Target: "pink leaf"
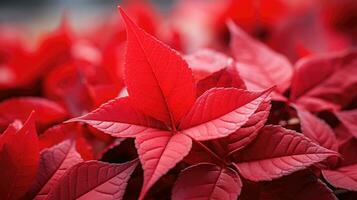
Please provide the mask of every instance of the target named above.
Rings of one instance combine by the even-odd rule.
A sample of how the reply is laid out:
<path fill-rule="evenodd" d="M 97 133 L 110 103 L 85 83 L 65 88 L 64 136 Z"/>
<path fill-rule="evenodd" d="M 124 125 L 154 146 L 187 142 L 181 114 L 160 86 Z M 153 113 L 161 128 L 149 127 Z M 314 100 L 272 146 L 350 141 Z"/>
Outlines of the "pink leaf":
<path fill-rule="evenodd" d="M 0 181 L 0 199 L 21 199 L 31 186 L 36 176 L 39 158 L 38 141 L 34 119 L 34 113 L 31 113 L 24 125 L 24 126 L 17 130 L 17 128 L 13 127 L 0 136 L 0 176 L 3 181 Z"/>
<path fill-rule="evenodd" d="M 75 144 L 72 140 L 67 140 L 63 142 L 48 149 L 43 150 L 40 155 L 40 163 L 38 171 L 36 180 L 33 186 L 29 192 L 33 199 L 40 200 L 44 200 L 47 198 L 48 194 L 53 187 L 57 184 L 59 180 L 65 173 L 69 168 L 83 161 L 81 157 L 78 153 L 75 148 Z"/>
<path fill-rule="evenodd" d="M 291 96 L 291 100 L 311 111 L 319 111 L 323 109 L 337 109 L 350 103 L 351 103 L 357 92 L 357 72 L 357 51 L 346 51 L 339 53 L 332 53 L 320 56 L 308 57 L 299 61 L 296 65 L 296 70 L 292 81 Z"/>
<path fill-rule="evenodd" d="M 250 116 L 255 112 L 261 103 L 269 94 L 271 90 L 267 90 L 262 92 L 252 92 L 231 88 L 214 88 L 204 93 L 198 100 L 197 100 L 192 108 L 182 121 L 180 125 L 180 129 L 185 134 L 197 140 L 207 140 L 219 138 L 227 136 L 237 130 L 248 121 Z"/>
<path fill-rule="evenodd" d="M 342 167 L 332 170 L 323 170 L 323 175 L 328 182 L 335 187 L 344 189 L 348 190 L 357 191 L 357 164 L 353 164 L 355 165 L 350 165 Z"/>
<path fill-rule="evenodd" d="M 237 172 L 230 168 L 229 167 L 225 168 L 212 164 L 204 163 L 203 163 L 189 167 L 181 172 L 174 186 L 172 193 L 172 200 L 195 199 L 201 199 L 230 200 L 236 200 L 241 192 L 242 184 Z"/>
<path fill-rule="evenodd" d="M 191 72 L 187 64 L 178 53 L 141 29 L 131 21 L 121 8 L 118 8 L 126 25 L 127 35 L 127 48 L 126 53 L 125 80 L 129 95 L 134 105 L 146 114 L 173 126 L 177 125 L 181 119 L 191 107 L 195 100 L 196 94 L 194 82 Z"/>
<path fill-rule="evenodd" d="M 311 139 L 311 140 L 324 147 L 332 150 L 337 151 L 337 140 L 333 131 L 329 125 L 325 122 L 307 111 L 297 106 L 294 106 L 297 111 L 300 121 L 302 133 L 307 137 Z"/>
<path fill-rule="evenodd" d="M 48 196 L 48 200 L 83 199 L 116 199 L 121 200 L 124 194 L 127 183 L 138 162 L 135 160 L 122 164 L 113 164 L 96 161 L 89 161 L 78 164 L 68 170 L 53 189 Z"/>
<path fill-rule="evenodd" d="M 256 41 L 232 22 L 227 23 L 231 33 L 231 49 L 235 59 L 238 62 L 236 66 L 241 76 L 246 82 L 248 89 L 256 90 L 260 90 L 272 87 L 272 86 L 277 85 L 277 91 L 282 93 L 289 87 L 291 78 L 293 73 L 293 67 L 286 57 L 270 49 L 261 42 Z"/>
<path fill-rule="evenodd" d="M 315 163 L 321 162 L 330 156 L 336 155 L 337 153 L 319 146 L 306 137 L 291 130 L 285 129 L 279 126 L 266 126 L 260 132 L 254 142 L 238 153 L 237 157 L 236 164 L 242 176 L 253 181 L 265 181 L 275 179 L 305 168 Z"/>
<path fill-rule="evenodd" d="M 99 130 L 116 137 L 135 137 L 137 134 L 152 130 L 153 129 L 149 127 L 160 127 L 160 123 L 155 120 L 148 117 L 143 114 L 135 109 L 131 104 L 129 97 L 125 97 L 112 100 L 104 104 L 97 109 L 83 116 L 69 120 L 72 122 L 76 121 L 79 122 L 83 122 L 88 124 Z"/>
<path fill-rule="evenodd" d="M 191 148 L 192 144 L 191 139 L 187 136 L 183 134 L 179 133 L 172 135 L 172 133 L 165 131 L 154 131 L 154 132 L 138 135 L 135 141 L 141 163 L 144 170 L 144 182 L 139 199 L 143 199 L 151 187 L 161 176 L 165 174 L 186 156 L 189 152 Z"/>

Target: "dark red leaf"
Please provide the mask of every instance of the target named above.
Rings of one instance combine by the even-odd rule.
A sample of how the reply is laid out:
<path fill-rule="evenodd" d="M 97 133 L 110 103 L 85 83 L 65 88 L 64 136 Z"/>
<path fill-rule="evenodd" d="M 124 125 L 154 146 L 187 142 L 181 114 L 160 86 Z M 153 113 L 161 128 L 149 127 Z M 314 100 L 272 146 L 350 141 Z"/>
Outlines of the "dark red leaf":
<path fill-rule="evenodd" d="M 333 193 L 328 187 L 311 172 L 308 170 L 303 170 L 305 171 L 300 171 L 279 179 L 269 182 L 261 182 L 260 184 L 244 182 L 244 188 L 240 198 L 243 200 L 252 200 L 250 199 L 259 200 L 314 200 L 318 199 L 329 200 L 337 200 L 336 196 Z"/>
<path fill-rule="evenodd" d="M 302 133 L 307 137 L 311 139 L 311 140 L 324 147 L 332 150 L 337 151 L 337 144 L 338 146 L 337 140 L 333 131 L 331 127 L 325 122 L 307 111 L 302 108 L 295 106 L 295 108 L 299 117 L 301 126 Z"/>
<path fill-rule="evenodd" d="M 172 200 L 193 199 L 199 199 L 232 200 L 236 200 L 240 193 L 242 186 L 238 173 L 229 167 L 225 168 L 212 164 L 205 163 L 201 163 L 187 168 L 181 172 L 174 186 L 172 193 Z"/>
<path fill-rule="evenodd" d="M 320 111 L 324 109 L 330 109 L 335 110 L 347 105 L 356 97 L 357 91 L 357 71 L 357 51 L 344 51 L 344 52 L 325 54 L 326 55 L 308 57 L 301 60 L 296 64 L 296 70 L 292 81 L 291 96 L 291 100 L 311 111 Z"/>

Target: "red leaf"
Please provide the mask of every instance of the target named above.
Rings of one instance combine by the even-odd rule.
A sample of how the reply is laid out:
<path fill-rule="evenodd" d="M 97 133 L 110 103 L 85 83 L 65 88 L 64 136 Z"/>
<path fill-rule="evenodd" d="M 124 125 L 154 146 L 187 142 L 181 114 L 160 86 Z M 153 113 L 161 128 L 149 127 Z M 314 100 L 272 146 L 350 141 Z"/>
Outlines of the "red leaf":
<path fill-rule="evenodd" d="M 257 136 L 261 128 L 263 128 L 263 127 L 266 122 L 269 115 L 271 106 L 270 99 L 268 96 L 259 106 L 258 108 L 253 115 L 251 115 L 248 121 L 239 129 L 235 132 L 231 134 L 226 138 L 221 138 L 226 141 L 228 154 L 231 154 L 236 152 L 242 149 L 253 141 Z"/>
<path fill-rule="evenodd" d="M 113 164 L 96 161 L 89 161 L 78 164 L 68 170 L 64 176 L 60 180 L 58 184 L 53 189 L 48 196 L 48 200 L 83 199 L 116 199 L 121 200 L 124 194 L 127 183 L 138 162 L 135 160 L 130 162 L 122 164 Z"/>
<path fill-rule="evenodd" d="M 263 182 L 258 184 L 252 183 L 244 182 L 244 189 L 241 195 L 241 200 L 252 200 L 250 199 L 259 200 L 314 200 L 318 199 L 329 200 L 337 200 L 336 196 L 333 193 L 328 187 L 311 172 L 307 170 L 303 170 L 270 182 Z"/>
<path fill-rule="evenodd" d="M 338 112 L 335 113 L 338 118 L 341 122 L 348 130 L 352 135 L 357 138 L 357 109 L 353 110 L 346 111 Z"/>
<path fill-rule="evenodd" d="M 31 186 L 36 176 L 39 158 L 38 141 L 34 120 L 34 115 L 32 112 L 23 126 L 18 131 L 15 124 L 9 126 L 13 126 L 13 127 L 0 136 L 0 176 L 3 181 L 0 181 L 0 199 L 21 199 Z"/>
<path fill-rule="evenodd" d="M 324 147 L 332 150 L 337 151 L 337 140 L 333 131 L 329 125 L 325 122 L 307 111 L 297 106 L 294 106 L 296 110 L 300 120 L 301 128 L 303 134 L 307 137 L 311 139 L 311 140 Z"/>
<path fill-rule="evenodd" d="M 144 182 L 139 199 L 143 199 L 151 187 L 161 176 L 165 174 L 187 155 L 191 149 L 192 143 L 191 139 L 187 136 L 183 134 L 179 133 L 172 135 L 172 133 L 165 131 L 155 131 L 144 134 L 140 134 L 135 141 L 141 163 L 144 170 Z"/>
<path fill-rule="evenodd" d="M 267 126 L 263 128 L 254 142 L 238 153 L 237 157 L 236 164 L 242 176 L 249 180 L 256 181 L 265 181 L 275 179 L 305 168 L 315 163 L 321 162 L 330 156 L 336 155 L 337 153 L 317 145 L 307 138 L 291 130 L 285 129 L 279 126 Z"/>
<path fill-rule="evenodd" d="M 354 152 L 357 152 L 357 139 L 352 137 L 351 139 L 347 140 L 341 144 L 339 146 L 339 153 L 340 153 L 342 158 L 341 160 L 340 167 L 345 166 L 357 164 L 357 154 Z"/>
<path fill-rule="evenodd" d="M 31 112 L 35 110 L 35 120 L 39 126 L 47 126 L 57 122 L 61 121 L 67 117 L 67 113 L 61 106 L 56 103 L 46 99 L 34 97 L 22 97 L 20 98 L 15 98 L 4 101 L 0 103 L 0 128 L 6 126 L 10 123 L 17 119 L 23 121 L 25 121 Z"/>
<path fill-rule="evenodd" d="M 109 84 L 93 85 L 87 84 L 88 90 L 95 107 L 96 106 L 97 107 L 106 102 L 118 96 L 120 91 L 123 87 L 123 85 L 119 84 Z"/>
<path fill-rule="evenodd" d="M 322 172 L 324 177 L 329 183 L 335 187 L 344 189 L 348 190 L 357 191 L 357 164 L 353 164 L 355 165 L 350 165 L 331 170 L 323 170 Z"/>
<path fill-rule="evenodd" d="M 233 59 L 227 56 L 226 55 L 210 49 L 201 49 L 199 50 L 186 56 L 185 57 L 185 61 L 186 60 L 190 68 L 194 71 L 194 75 L 196 80 L 200 80 L 206 78 L 212 74 L 213 73 L 221 70 L 233 64 Z"/>
<path fill-rule="evenodd" d="M 286 57 L 270 49 L 262 43 L 256 41 L 247 34 L 232 22 L 228 22 L 228 26 L 230 30 L 232 39 L 231 42 L 231 49 L 235 59 L 238 62 L 237 67 L 241 76 L 246 82 L 248 89 L 257 90 L 265 89 L 277 85 L 277 91 L 281 93 L 285 91 L 289 87 L 292 74 L 293 74 L 293 67 Z"/>
<path fill-rule="evenodd" d="M 135 109 L 131 104 L 129 97 L 125 97 L 112 100 L 104 104 L 97 109 L 83 116 L 69 120 L 74 123 L 74 121 L 86 123 L 106 133 L 116 137 L 134 137 L 140 133 L 153 130 L 149 127 L 160 127 L 161 125 L 159 122 L 146 116 L 140 112 Z"/>
<path fill-rule="evenodd" d="M 178 53 L 142 30 L 130 20 L 123 10 L 119 9 L 127 28 L 127 44 L 125 73 L 126 77 L 125 81 L 127 86 L 128 92 L 134 105 L 146 114 L 173 126 L 177 125 L 183 116 L 190 108 L 194 102 L 196 95 L 194 81 L 191 72 L 186 63 Z"/>
<path fill-rule="evenodd" d="M 203 163 L 186 168 L 181 172 L 174 186 L 172 193 L 172 200 L 193 199 L 204 199 L 227 200 L 236 200 L 240 193 L 242 185 L 241 181 L 237 173 L 233 169 L 229 168 L 223 168 L 213 164 Z"/>
<path fill-rule="evenodd" d="M 296 71 L 292 81 L 291 96 L 291 100 L 311 111 L 319 111 L 325 109 L 339 109 L 341 106 L 345 106 L 352 102 L 353 98 L 355 98 L 357 91 L 357 71 L 357 51 L 346 51 L 339 53 L 333 53 L 320 56 L 308 57 L 299 61 L 296 65 Z"/>
<path fill-rule="evenodd" d="M 271 90 L 267 90 L 262 92 L 252 92 L 230 88 L 215 88 L 206 92 L 197 100 L 192 108 L 182 121 L 180 125 L 180 129 L 185 134 L 197 140 L 208 140 L 226 136 L 234 132 L 247 122 L 249 118 L 257 109 L 261 103 L 269 94 Z"/>
<path fill-rule="evenodd" d="M 93 158 L 93 152 L 94 154 L 92 147 L 84 137 L 85 136 L 85 132 L 81 126 L 76 124 L 62 124 L 55 126 L 48 129 L 42 134 L 40 135 L 40 139 L 39 144 L 40 150 L 42 150 L 46 148 L 49 148 L 57 144 L 69 139 L 75 139 L 76 149 L 84 160 L 92 160 Z"/>
<path fill-rule="evenodd" d="M 198 97 L 208 90 L 215 87 L 233 87 L 239 89 L 246 89 L 245 83 L 243 81 L 240 77 L 238 72 L 234 67 L 230 66 L 216 72 L 205 78 L 201 80 L 197 83 L 197 95 Z"/>
<path fill-rule="evenodd" d="M 75 144 L 72 140 L 67 140 L 57 145 L 52 147 L 41 152 L 39 169 L 38 171 L 36 180 L 29 193 L 33 199 L 39 200 L 42 199 L 46 199 L 48 194 L 53 187 L 57 184 L 59 180 L 65 173 L 69 168 L 83 161 L 81 157 L 78 153 L 75 148 Z"/>

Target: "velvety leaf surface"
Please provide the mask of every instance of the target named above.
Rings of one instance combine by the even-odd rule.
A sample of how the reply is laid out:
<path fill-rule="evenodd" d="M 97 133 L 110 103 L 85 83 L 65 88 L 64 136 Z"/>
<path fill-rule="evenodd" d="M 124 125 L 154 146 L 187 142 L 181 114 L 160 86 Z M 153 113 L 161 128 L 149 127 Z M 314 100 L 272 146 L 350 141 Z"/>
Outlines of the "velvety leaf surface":
<path fill-rule="evenodd" d="M 300 120 L 301 128 L 303 134 L 307 137 L 311 139 L 311 140 L 324 147 L 332 150 L 337 151 L 337 144 L 338 144 L 334 133 L 331 127 L 325 122 L 302 108 L 295 106 L 298 115 Z"/>
<path fill-rule="evenodd" d="M 269 88 L 276 85 L 278 91 L 282 93 L 289 87 L 291 78 L 293 73 L 293 67 L 286 57 L 270 49 L 261 42 L 256 41 L 232 22 L 228 22 L 228 26 L 231 34 L 231 44 L 230 44 L 232 53 L 237 62 L 238 62 L 236 66 L 241 76 L 246 82 L 248 89 L 259 90 Z"/>
<path fill-rule="evenodd" d="M 189 199 L 214 200 L 236 200 L 240 193 L 242 187 L 242 183 L 239 177 L 237 172 L 230 168 L 223 168 L 219 166 L 212 164 L 205 163 L 201 163 L 187 168 L 181 172 L 174 186 L 172 193 L 172 199 L 175 200 Z"/>
<path fill-rule="evenodd" d="M 191 72 L 187 64 L 178 53 L 141 29 L 130 20 L 123 10 L 119 9 L 126 26 L 127 34 L 127 49 L 126 51 L 125 80 L 129 95 L 134 105 L 146 114 L 173 126 L 177 124 L 190 108 L 195 100 L 196 94 L 194 82 Z"/>
<path fill-rule="evenodd" d="M 215 88 L 206 92 L 200 97 L 197 100 L 192 108 L 182 121 L 180 125 L 180 128 L 184 134 L 188 135 L 196 140 L 208 140 L 226 136 L 237 130 L 248 121 L 250 116 L 256 111 L 261 103 L 269 95 L 270 89 L 262 92 L 252 92 L 231 88 Z"/>
<path fill-rule="evenodd" d="M 69 168 L 83 161 L 83 160 L 75 148 L 75 141 L 67 140 L 54 146 L 48 149 L 43 150 L 40 155 L 40 162 L 36 180 L 34 184 L 29 193 L 30 193 L 31 198 L 38 200 L 42 200 L 46 199 L 48 194 L 53 187 L 55 187 L 59 180 L 65 173 Z"/>
<path fill-rule="evenodd" d="M 213 73 L 209 76 L 201 80 L 197 83 L 197 95 L 198 97 L 208 90 L 215 87 L 233 87 L 239 89 L 246 89 L 245 83 L 243 81 L 240 77 L 239 73 L 238 72 L 234 67 L 230 66 Z"/>
<path fill-rule="evenodd" d="M 34 120 L 34 113 L 32 113 L 22 127 L 18 129 L 17 125 L 9 125 L 14 127 L 8 130 L 0 136 L 0 176 L 3 181 L 0 181 L 0 199 L 4 199 L 8 200 L 13 199 L 18 199 L 22 198 L 31 186 L 35 179 L 38 167 L 39 158 L 38 141 Z"/>
<path fill-rule="evenodd" d="M 318 111 L 324 109 L 337 109 L 350 103 L 356 95 L 357 91 L 357 76 L 351 74 L 357 74 L 357 51 L 346 51 L 344 52 L 334 53 L 318 56 L 308 57 L 299 61 L 296 65 L 296 70 L 292 82 L 291 95 L 291 99 L 299 104 L 304 106 L 311 111 Z"/>
<path fill-rule="evenodd" d="M 160 123 L 136 110 L 131 104 L 129 97 L 125 97 L 112 100 L 104 104 L 97 109 L 85 115 L 78 118 L 71 119 L 70 121 L 84 122 L 94 127 L 99 130 L 116 137 L 134 137 L 140 133 L 152 130 L 153 129 L 149 127 L 160 127 Z"/>
<path fill-rule="evenodd" d="M 357 191 L 357 164 L 353 165 L 350 165 L 331 170 L 323 170 L 322 172 L 324 177 L 329 183 L 335 187 L 344 189 L 348 190 Z"/>
<path fill-rule="evenodd" d="M 34 109 L 35 112 L 35 119 L 38 125 L 46 126 L 50 125 L 55 122 L 63 121 L 67 116 L 67 114 L 63 107 L 52 101 L 43 98 L 33 97 L 21 97 L 19 98 L 15 98 L 7 100 L 0 103 L 0 128 L 6 126 L 11 123 L 16 119 L 23 121 L 25 121 L 29 115 Z"/>
<path fill-rule="evenodd" d="M 138 160 L 136 160 L 122 164 L 113 164 L 96 161 L 89 161 L 77 164 L 68 171 L 66 173 L 59 181 L 55 188 L 50 193 L 47 198 L 51 200 L 57 199 L 55 200 L 90 199 L 116 199 L 121 200 L 124 194 L 127 183 L 132 173 L 138 164 Z"/>
<path fill-rule="evenodd" d="M 279 126 L 267 126 L 263 128 L 254 142 L 238 153 L 236 163 L 241 175 L 248 180 L 257 181 L 265 181 L 275 179 L 305 168 L 315 163 L 321 162 L 330 156 L 336 155 L 337 153 L 319 146 L 306 137 L 291 130 L 285 129 Z"/>
<path fill-rule="evenodd" d="M 165 131 L 155 131 L 137 136 L 135 141 L 141 163 L 144 170 L 144 181 L 139 200 L 140 199 L 143 199 L 150 188 L 161 176 L 165 174 L 186 156 L 189 152 L 191 148 L 192 144 L 191 138 L 181 133 L 177 133 L 173 135 L 173 133 Z"/>

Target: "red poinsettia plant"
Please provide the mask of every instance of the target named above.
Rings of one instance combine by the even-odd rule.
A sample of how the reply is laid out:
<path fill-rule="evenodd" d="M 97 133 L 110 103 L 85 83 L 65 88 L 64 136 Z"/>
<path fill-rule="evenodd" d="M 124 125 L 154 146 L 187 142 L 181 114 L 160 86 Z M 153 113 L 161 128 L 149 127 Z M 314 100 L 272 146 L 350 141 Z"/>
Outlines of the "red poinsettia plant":
<path fill-rule="evenodd" d="M 272 40 L 265 43 L 249 35 L 256 30 L 256 22 L 262 20 L 267 29 L 277 35 L 282 33 L 276 30 L 278 16 L 283 15 L 292 22 L 304 10 L 312 9 L 314 5 L 306 5 L 290 13 L 275 13 L 286 5 L 276 3 L 277 7 L 271 8 L 263 0 L 259 11 L 263 18 L 244 22 L 244 16 L 233 14 L 233 10 L 241 5 L 228 1 L 213 9 L 209 3 L 184 1 L 173 14 L 172 21 L 192 15 L 190 6 L 202 7 L 206 10 L 217 9 L 210 18 L 214 23 L 205 22 L 212 34 L 210 40 L 215 41 L 193 53 L 183 54 L 197 44 L 185 45 L 182 41 L 191 37 L 159 21 L 163 19 L 156 15 L 153 7 L 142 1 L 125 5 L 118 8 L 123 21 L 107 24 L 84 36 L 78 36 L 71 29 L 67 19 L 63 19 L 59 29 L 43 38 L 35 49 L 28 48 L 19 36 L 11 39 L 0 35 L 0 49 L 0 71 L 0 132 L 0 199 L 161 199 L 274 200 L 355 199 L 357 190 L 357 50 L 344 44 L 345 50 L 325 53 L 317 53 L 306 46 L 297 46 L 294 56 L 284 50 L 279 50 Z M 223 31 L 229 31 L 230 41 L 228 46 L 221 38 Z M 103 39 L 94 36 L 104 30 Z M 253 5 L 246 2 L 241 4 L 250 9 Z M 295 41 L 297 36 L 293 35 L 287 42 Z M 32 64 L 26 68 L 22 65 L 28 62 Z M 301 57 L 293 64 L 296 55 Z"/>

